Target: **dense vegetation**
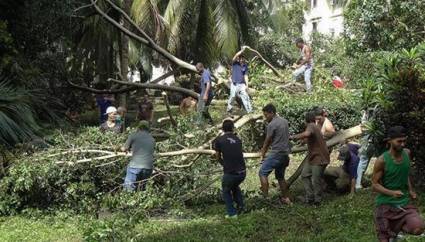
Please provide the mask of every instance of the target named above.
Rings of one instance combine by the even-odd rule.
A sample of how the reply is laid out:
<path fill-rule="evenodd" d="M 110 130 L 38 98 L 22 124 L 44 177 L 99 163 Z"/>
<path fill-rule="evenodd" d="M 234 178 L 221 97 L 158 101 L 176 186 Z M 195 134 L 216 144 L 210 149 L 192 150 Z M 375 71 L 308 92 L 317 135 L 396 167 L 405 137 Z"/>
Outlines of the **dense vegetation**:
<path fill-rule="evenodd" d="M 140 71 L 142 83 L 152 76 L 152 65 L 178 67 L 150 48 L 122 34 L 88 5 L 89 0 L 50 1 L 9 0 L 0 2 L 0 9 L 8 9 L 0 18 L 0 218 L 0 240 L 86 240 L 90 241 L 115 240 L 160 240 L 168 236 L 168 240 L 224 240 L 232 236 L 244 240 L 319 241 L 369 241 L 375 239 L 371 220 L 373 201 L 369 189 L 352 198 L 328 195 L 323 206 L 318 209 L 304 207 L 298 204 L 291 208 L 279 206 L 276 192 L 272 191 L 271 201 L 261 198 L 258 193 L 258 160 L 248 160 L 249 174 L 243 188 L 247 197 L 249 213 L 234 221 L 223 222 L 223 206 L 219 186 L 221 168 L 211 156 L 194 154 L 157 158 L 156 170 L 145 193 L 124 193 L 121 187 L 128 158 L 118 156 L 111 159 L 72 163 L 78 160 L 98 156 L 90 153 L 59 153 L 71 150 L 101 150 L 115 152 L 135 127 L 131 127 L 122 135 L 104 134 L 90 124 L 97 122 L 97 114 L 91 93 L 72 88 L 69 82 L 96 89 L 115 89 L 120 86 L 106 81 L 110 78 L 125 79 L 126 70 Z M 291 134 L 304 129 L 304 114 L 315 106 L 326 107 L 337 131 L 359 125 L 362 109 L 375 108 L 367 130 L 372 136 L 377 156 L 384 147 L 382 139 L 389 126 L 397 124 L 405 125 L 409 131 L 408 146 L 413 150 L 415 183 L 425 186 L 425 151 L 420 147 L 425 141 L 425 51 L 422 13 L 425 8 L 423 1 L 351 0 L 345 10 L 345 32 L 340 39 L 316 34 L 312 35 L 315 63 L 313 96 L 297 89 L 281 88 L 291 77 L 290 65 L 299 57 L 293 41 L 302 34 L 304 2 L 295 0 L 284 6 L 279 0 L 191 1 L 124 1 L 114 1 L 159 45 L 173 55 L 189 63 L 202 61 L 212 68 L 220 65 L 227 66 L 233 54 L 243 45 L 249 45 L 257 50 L 278 69 L 280 76 L 276 76 L 265 64 L 249 52 L 250 87 L 256 90 L 252 96 L 256 113 L 261 115 L 261 107 L 270 102 L 276 105 L 280 114 L 289 120 Z M 173 111 L 178 125 L 154 123 L 155 132 L 167 133 L 167 139 L 159 141 L 155 151 L 164 152 L 200 147 L 217 134 L 217 128 L 201 129 L 193 126 L 193 116 L 182 116 Z M 251 122 L 236 130 L 243 140 L 245 152 L 257 152 L 262 146 L 264 122 Z M 117 102 L 134 111 L 137 100 L 148 92 L 140 91 L 116 95 Z M 181 67 L 176 73 L 177 86 L 192 88 L 198 76 Z M 116 21 L 123 21 L 120 13 L 106 0 L 98 0 L 99 6 Z M 218 125 L 226 110 L 222 104 L 213 104 L 212 114 Z M 345 89 L 335 89 L 330 81 L 335 74 L 345 81 Z M 289 175 L 293 174 L 304 155 L 293 155 Z M 70 111 L 81 113 L 80 123 L 72 123 L 66 116 Z M 228 90 L 224 85 L 216 85 L 217 97 L 226 99 Z M 156 118 L 166 116 L 163 105 L 155 103 Z M 293 198 L 302 193 L 296 182 L 291 190 Z M 423 200 L 418 200 L 419 209 L 424 211 Z M 135 121 L 135 114 L 130 112 L 129 121 Z M 175 105 L 183 96 L 176 95 Z M 148 93 L 159 98 L 158 93 Z"/>

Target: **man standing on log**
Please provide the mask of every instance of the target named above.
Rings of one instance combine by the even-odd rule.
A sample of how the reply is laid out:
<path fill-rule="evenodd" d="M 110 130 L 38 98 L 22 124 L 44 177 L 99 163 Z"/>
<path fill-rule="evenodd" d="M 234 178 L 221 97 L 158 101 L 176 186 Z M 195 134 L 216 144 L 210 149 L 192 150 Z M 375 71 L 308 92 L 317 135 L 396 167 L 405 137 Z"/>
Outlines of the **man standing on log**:
<path fill-rule="evenodd" d="M 330 157 L 329 152 L 319 126 L 315 122 L 315 112 L 311 111 L 306 114 L 306 123 L 307 125 L 306 130 L 302 133 L 291 137 L 292 139 L 296 139 L 307 140 L 308 151 L 307 160 L 304 164 L 303 169 L 301 175 L 306 195 L 304 200 L 308 204 L 320 205 L 322 198 L 322 180 L 324 171 L 326 167 L 330 162 Z"/>
<path fill-rule="evenodd" d="M 246 167 L 242 149 L 242 141 L 234 133 L 234 124 L 232 120 L 225 120 L 222 125 L 222 127 L 224 134 L 216 139 L 214 143 L 215 154 L 218 161 L 223 166 L 222 189 L 223 196 L 226 206 L 227 213 L 226 218 L 234 218 L 243 211 L 244 207 L 243 199 L 241 190 L 239 186 L 244 180 L 246 176 Z M 233 207 L 236 202 L 237 208 Z"/>
<path fill-rule="evenodd" d="M 311 94 L 312 90 L 311 78 L 313 70 L 313 65 L 312 50 L 310 46 L 306 45 L 303 39 L 299 38 L 296 41 L 296 45 L 300 50 L 301 57 L 300 57 L 299 61 L 292 66 L 295 70 L 293 73 L 293 81 L 295 81 L 302 75 L 304 75 L 304 79 L 307 93 Z"/>
<path fill-rule="evenodd" d="M 375 223 L 379 241 L 384 242 L 392 241 L 400 231 L 411 234 L 418 235 L 423 234 L 425 225 L 423 220 L 420 216 L 416 207 L 410 203 L 409 197 L 413 199 L 417 199 L 417 194 L 414 192 L 411 180 L 409 176 L 411 159 L 410 157 L 411 153 L 409 149 L 404 149 L 407 137 L 404 127 L 399 126 L 389 128 L 386 140 L 390 146 L 389 150 L 383 153 L 377 160 L 373 168 L 372 186 L 373 190 L 379 193 L 376 198 Z"/>
<path fill-rule="evenodd" d="M 230 93 L 227 105 L 227 111 L 230 115 L 232 111 L 232 103 L 235 97 L 238 96 L 241 98 L 245 111 L 248 113 L 252 112 L 251 101 L 249 96 L 247 92 L 248 88 L 248 66 L 243 55 L 244 50 L 245 51 L 246 47 L 244 46 L 240 51 L 236 53 L 232 60 L 232 76 L 230 86 Z"/>
<path fill-rule="evenodd" d="M 201 74 L 200 85 L 201 92 L 199 98 L 197 106 L 198 118 L 198 122 L 200 125 L 203 121 L 203 119 L 207 119 L 207 120 L 209 124 L 213 124 L 213 121 L 211 115 L 210 115 L 208 110 L 211 103 L 213 97 L 213 93 L 211 83 L 211 75 L 209 70 L 205 68 L 203 64 L 199 62 L 196 66 L 197 71 Z"/>
<path fill-rule="evenodd" d="M 268 176 L 274 169 L 275 173 L 275 176 L 278 181 L 281 192 L 281 202 L 290 205 L 291 203 L 288 192 L 288 186 L 284 178 L 286 168 L 289 164 L 289 155 L 290 151 L 289 140 L 289 126 L 287 120 L 277 115 L 275 106 L 272 104 L 267 104 L 262 110 L 267 122 L 268 122 L 266 136 L 261 152 L 261 160 L 262 164 L 259 173 L 261 185 L 261 190 L 264 196 L 267 197 L 269 188 Z M 271 149 L 266 158 L 266 153 L 270 146 Z"/>

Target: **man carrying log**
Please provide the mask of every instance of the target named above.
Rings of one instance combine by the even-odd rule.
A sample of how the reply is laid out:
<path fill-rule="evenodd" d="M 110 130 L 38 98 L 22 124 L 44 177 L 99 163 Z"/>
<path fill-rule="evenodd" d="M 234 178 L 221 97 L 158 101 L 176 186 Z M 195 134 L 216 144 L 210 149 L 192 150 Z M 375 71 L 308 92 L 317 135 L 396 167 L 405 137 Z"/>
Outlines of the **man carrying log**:
<path fill-rule="evenodd" d="M 243 53 L 246 49 L 245 45 L 240 51 L 236 53 L 232 60 L 232 74 L 230 86 L 230 92 L 228 101 L 227 106 L 227 111 L 230 115 L 232 111 L 232 105 L 233 99 L 237 96 L 241 98 L 245 111 L 248 113 L 252 112 L 251 100 L 247 92 L 248 86 L 248 66 L 243 55 Z"/>
<path fill-rule="evenodd" d="M 411 180 L 409 176 L 410 171 L 411 155 L 410 150 L 404 148 L 406 143 L 407 136 L 404 128 L 399 126 L 389 128 L 386 140 L 389 145 L 389 150 L 383 153 L 377 160 L 374 166 L 372 181 L 372 188 L 379 194 L 376 198 L 375 223 L 377 233 L 379 241 L 384 242 L 392 241 L 400 231 L 411 234 L 418 235 L 423 234 L 425 225 L 423 220 L 420 216 L 416 207 L 410 203 L 409 197 L 413 199 L 417 199 L 417 194 L 414 192 Z"/>
<path fill-rule="evenodd" d="M 262 110 L 267 122 L 268 122 L 266 136 L 261 152 L 261 160 L 262 164 L 259 173 L 261 185 L 261 190 L 264 196 L 267 197 L 269 188 L 268 176 L 274 169 L 275 173 L 275 176 L 278 181 L 281 192 L 281 202 L 290 205 L 291 203 L 288 192 L 288 187 L 284 178 L 286 168 L 289 164 L 289 155 L 290 151 L 289 138 L 289 126 L 287 120 L 277 115 L 275 106 L 272 104 L 267 104 Z M 268 150 L 270 146 L 272 148 L 266 156 Z"/>
<path fill-rule="evenodd" d="M 222 127 L 224 134 L 216 139 L 214 143 L 215 154 L 218 161 L 223 166 L 222 189 L 223 196 L 226 206 L 227 213 L 226 218 L 236 218 L 244 209 L 244 204 L 241 190 L 239 186 L 244 180 L 246 176 L 246 167 L 242 149 L 242 142 L 239 137 L 234 134 L 234 124 L 232 120 L 224 120 Z M 233 207 L 236 202 L 237 208 Z"/>
<path fill-rule="evenodd" d="M 307 126 L 304 132 L 297 135 L 292 136 L 291 139 L 296 139 L 307 140 L 308 151 L 307 160 L 304 164 L 303 169 L 301 174 L 304 187 L 306 195 L 303 200 L 308 204 L 320 205 L 322 198 L 322 182 L 324 171 L 326 167 L 330 162 L 330 157 L 329 152 L 319 126 L 315 122 L 315 113 L 312 111 L 306 114 L 306 122 Z"/>

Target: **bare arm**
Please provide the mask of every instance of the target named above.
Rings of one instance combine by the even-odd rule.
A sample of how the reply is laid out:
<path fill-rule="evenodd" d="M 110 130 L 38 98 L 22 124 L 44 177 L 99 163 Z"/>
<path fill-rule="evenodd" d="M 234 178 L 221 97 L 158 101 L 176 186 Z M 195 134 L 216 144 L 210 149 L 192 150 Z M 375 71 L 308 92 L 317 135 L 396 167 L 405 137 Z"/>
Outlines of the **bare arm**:
<path fill-rule="evenodd" d="M 246 47 L 245 46 L 233 56 L 232 61 L 233 62 L 235 62 L 237 58 L 238 57 L 245 51 Z"/>
<path fill-rule="evenodd" d="M 310 137 L 311 133 L 312 132 L 308 129 L 305 130 L 305 131 L 299 134 L 295 135 L 294 135 L 290 138 L 295 139 L 304 139 Z"/>
<path fill-rule="evenodd" d="M 312 53 L 311 48 L 308 46 L 306 46 L 305 51 L 305 55 L 306 57 L 301 60 L 299 64 L 300 66 L 305 64 L 306 63 L 310 62 Z"/>
<path fill-rule="evenodd" d="M 412 184 L 412 180 L 410 176 L 408 178 L 408 190 L 410 195 L 412 199 L 416 199 L 417 197 L 417 195 Z M 406 149 L 405 150 L 408 155 L 410 159 L 411 160 L 412 160 L 411 155 L 411 154 L 410 150 Z"/>
<path fill-rule="evenodd" d="M 260 152 L 261 154 L 261 160 L 263 160 L 268 149 L 272 141 L 272 137 L 271 136 L 267 136 L 263 144 L 263 146 Z"/>
<path fill-rule="evenodd" d="M 222 155 L 221 152 L 216 151 L 215 153 L 215 157 L 220 164 L 223 165 Z"/>
<path fill-rule="evenodd" d="M 334 127 L 332 123 L 333 122 L 327 121 L 329 122 L 325 122 L 325 131 L 324 136 L 328 138 L 332 137 L 336 132 Z"/>
<path fill-rule="evenodd" d="M 383 156 L 380 156 L 376 161 L 373 170 L 372 182 L 372 186 L 373 190 L 379 193 L 386 195 L 395 197 L 399 197 L 403 195 L 404 194 L 400 191 L 396 191 L 385 188 L 381 183 L 382 178 L 384 174 L 385 163 L 384 162 Z"/>

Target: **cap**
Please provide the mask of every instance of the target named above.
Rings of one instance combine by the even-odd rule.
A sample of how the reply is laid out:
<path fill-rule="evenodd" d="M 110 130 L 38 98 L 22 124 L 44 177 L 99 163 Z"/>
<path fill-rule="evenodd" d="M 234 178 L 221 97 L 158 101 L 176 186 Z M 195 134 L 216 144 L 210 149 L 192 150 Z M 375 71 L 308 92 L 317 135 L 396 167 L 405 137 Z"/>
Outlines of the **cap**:
<path fill-rule="evenodd" d="M 117 110 L 114 106 L 110 106 L 106 109 L 106 113 L 104 114 L 114 113 L 112 112 L 117 112 Z"/>
<path fill-rule="evenodd" d="M 388 129 L 387 135 L 385 139 L 387 141 L 388 141 L 392 139 L 400 138 L 405 137 L 407 136 L 406 131 L 406 129 L 402 126 L 394 126 Z"/>

